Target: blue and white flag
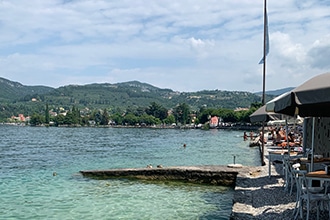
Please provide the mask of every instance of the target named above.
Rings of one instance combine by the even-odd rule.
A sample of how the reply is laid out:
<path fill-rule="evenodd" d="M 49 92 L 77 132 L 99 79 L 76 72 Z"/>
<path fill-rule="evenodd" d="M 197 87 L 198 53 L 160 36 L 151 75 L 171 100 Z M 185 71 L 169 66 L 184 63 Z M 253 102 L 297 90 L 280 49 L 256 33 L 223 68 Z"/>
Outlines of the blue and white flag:
<path fill-rule="evenodd" d="M 265 8 L 265 16 L 264 14 L 265 18 L 264 31 L 266 32 L 265 37 L 265 56 L 267 56 L 269 52 L 269 41 L 268 26 L 268 20 L 267 11 Z M 264 62 L 265 57 L 264 57 L 260 60 L 259 64 L 263 64 Z"/>

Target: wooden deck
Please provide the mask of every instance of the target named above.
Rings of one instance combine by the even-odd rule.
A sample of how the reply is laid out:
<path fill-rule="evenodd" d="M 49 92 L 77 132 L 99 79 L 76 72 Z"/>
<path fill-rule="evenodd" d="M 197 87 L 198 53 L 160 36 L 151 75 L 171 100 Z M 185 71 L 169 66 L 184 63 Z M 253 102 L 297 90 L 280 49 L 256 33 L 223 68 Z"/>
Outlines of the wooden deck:
<path fill-rule="evenodd" d="M 243 171 L 247 171 L 246 167 L 211 166 L 182 166 L 174 167 L 152 168 L 138 168 L 120 169 L 98 170 L 91 170 L 79 171 L 85 177 L 100 179 L 123 178 L 132 179 L 155 180 L 168 180 L 190 182 L 203 184 L 207 184 L 227 186 L 235 186 L 236 178 L 239 172 Z"/>

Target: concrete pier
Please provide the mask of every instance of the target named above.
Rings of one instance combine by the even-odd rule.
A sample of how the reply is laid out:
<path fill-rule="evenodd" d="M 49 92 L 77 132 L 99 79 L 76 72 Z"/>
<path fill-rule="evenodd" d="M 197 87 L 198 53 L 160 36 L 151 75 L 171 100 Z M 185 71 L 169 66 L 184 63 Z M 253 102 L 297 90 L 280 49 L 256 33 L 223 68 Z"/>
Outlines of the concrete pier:
<path fill-rule="evenodd" d="M 100 179 L 121 178 L 133 179 L 154 180 L 168 180 L 190 182 L 203 184 L 207 184 L 227 186 L 235 186 L 236 178 L 239 172 L 249 172 L 249 167 L 233 167 L 223 166 L 210 165 L 206 166 L 182 166 L 174 167 L 152 168 L 140 168 L 120 169 L 98 170 L 91 170 L 79 171 L 85 177 Z"/>

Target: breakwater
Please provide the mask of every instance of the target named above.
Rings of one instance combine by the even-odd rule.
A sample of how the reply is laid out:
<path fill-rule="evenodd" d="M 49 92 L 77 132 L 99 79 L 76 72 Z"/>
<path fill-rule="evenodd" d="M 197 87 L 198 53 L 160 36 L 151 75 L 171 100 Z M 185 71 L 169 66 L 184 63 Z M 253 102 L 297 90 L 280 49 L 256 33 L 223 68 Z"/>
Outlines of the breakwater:
<path fill-rule="evenodd" d="M 138 168 L 120 169 L 98 170 L 91 170 L 79 171 L 85 177 L 100 179 L 123 178 L 131 179 L 154 180 L 161 180 L 180 181 L 196 183 L 202 184 L 206 184 L 228 186 L 235 186 L 236 180 L 237 175 L 241 172 L 249 172 L 247 167 L 234 167 L 211 165 L 206 166 L 186 166 L 155 168 Z"/>

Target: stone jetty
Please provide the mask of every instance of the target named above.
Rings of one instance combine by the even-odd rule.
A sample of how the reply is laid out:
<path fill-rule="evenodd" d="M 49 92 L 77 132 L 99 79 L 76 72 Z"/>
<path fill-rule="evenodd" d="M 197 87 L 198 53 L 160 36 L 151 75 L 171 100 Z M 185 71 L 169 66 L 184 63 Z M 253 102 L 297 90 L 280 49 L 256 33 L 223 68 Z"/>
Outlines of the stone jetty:
<path fill-rule="evenodd" d="M 233 201 L 232 211 L 229 220 L 289 220 L 293 219 L 294 213 L 296 196 L 294 192 L 291 196 L 283 187 L 284 181 L 283 176 L 282 163 L 271 163 L 272 175 L 269 179 L 268 172 L 268 159 L 266 154 L 266 165 L 253 167 L 252 166 L 234 167 L 212 165 L 208 166 L 186 166 L 174 167 L 152 168 L 120 169 L 102 170 L 80 171 L 82 175 L 86 177 L 99 179 L 120 178 L 151 180 L 168 180 L 192 182 L 206 184 L 211 184 L 227 186 L 233 186 L 235 191 Z M 330 219 L 327 211 L 321 212 L 320 219 Z M 312 209 L 310 219 L 316 219 L 317 211 Z"/>
<path fill-rule="evenodd" d="M 180 181 L 197 183 L 204 184 L 220 185 L 225 186 L 230 186 L 234 187 L 236 182 L 236 178 L 239 172 L 247 171 L 248 167 L 244 167 L 236 166 L 238 167 L 215 165 L 208 165 L 206 166 L 179 166 L 175 167 L 147 168 L 114 169 L 104 170 L 91 170 L 79 171 L 83 176 L 93 178 L 99 179 L 122 178 L 134 179 L 153 180 L 165 180 Z"/>

